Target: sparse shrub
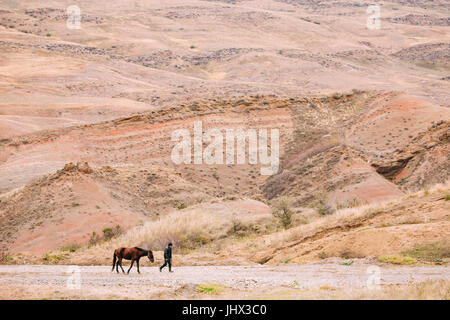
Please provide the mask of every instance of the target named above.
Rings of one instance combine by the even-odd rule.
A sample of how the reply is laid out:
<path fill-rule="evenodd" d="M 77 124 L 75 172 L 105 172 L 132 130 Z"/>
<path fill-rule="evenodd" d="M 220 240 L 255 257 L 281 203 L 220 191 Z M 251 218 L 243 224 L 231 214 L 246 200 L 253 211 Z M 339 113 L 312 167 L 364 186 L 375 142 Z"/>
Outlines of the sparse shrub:
<path fill-rule="evenodd" d="M 178 208 L 176 209 L 181 210 L 187 208 L 187 205 L 183 202 L 180 200 L 174 200 L 173 204 L 174 208 Z"/>
<path fill-rule="evenodd" d="M 212 169 L 211 167 L 213 177 L 216 179 L 217 182 L 219 179 L 219 177 L 217 173 L 217 168 L 213 167 Z"/>
<path fill-rule="evenodd" d="M 284 227 L 282 228 L 288 228 L 292 223 L 292 217 L 293 213 L 292 208 L 292 204 L 291 200 L 285 197 L 281 197 L 274 201 L 272 208 L 272 215 L 279 220 L 280 224 Z"/>
<path fill-rule="evenodd" d="M 231 234 L 237 235 L 241 235 L 245 228 L 240 220 L 236 219 L 233 219 L 232 221 L 232 225 L 228 233 Z"/>
<path fill-rule="evenodd" d="M 60 251 L 67 252 L 74 252 L 80 248 L 82 246 L 75 244 L 71 244 L 73 245 L 68 245 L 70 246 L 60 248 Z"/>
<path fill-rule="evenodd" d="M 293 217 L 292 221 L 293 225 L 299 225 L 308 224 L 309 222 L 309 221 L 308 217 L 302 214 L 296 213 Z"/>
<path fill-rule="evenodd" d="M 288 264 L 291 260 L 290 258 L 284 258 L 286 259 L 282 259 L 281 258 L 280 263 L 284 264 Z"/>
<path fill-rule="evenodd" d="M 107 228 L 103 229 L 103 239 L 107 241 L 121 234 L 122 232 L 120 225 L 116 225 L 116 227 L 114 228 Z"/>
<path fill-rule="evenodd" d="M 262 194 L 255 194 L 253 195 L 252 195 L 251 199 L 262 202 L 265 202 L 266 200 Z"/>
<path fill-rule="evenodd" d="M 319 214 L 322 215 L 329 215 L 333 213 L 334 213 L 334 209 L 332 207 L 325 203 L 320 203 L 318 207 L 317 208 Z"/>
<path fill-rule="evenodd" d="M 324 193 L 320 193 L 315 195 L 315 200 L 310 203 L 308 207 L 315 208 L 320 215 L 329 215 L 335 212 L 335 209 L 326 202 L 327 195 Z"/>
<path fill-rule="evenodd" d="M 380 262 L 394 264 L 405 265 L 412 264 L 416 262 L 416 259 L 409 256 L 397 255 L 381 255 L 383 256 L 379 256 L 378 259 Z"/>
<path fill-rule="evenodd" d="M 450 199 L 450 195 L 447 195 L 443 198 L 447 201 L 449 201 Z"/>
<path fill-rule="evenodd" d="M 450 258 L 450 241 L 443 241 L 439 242 L 431 243 L 420 245 L 415 245 L 412 249 L 402 252 L 403 255 L 407 255 L 422 261 L 431 262 L 441 264 L 445 258 Z"/>
<path fill-rule="evenodd" d="M 378 228 L 384 228 L 392 226 L 389 224 L 383 223 L 376 226 Z"/>
<path fill-rule="evenodd" d="M 329 257 L 328 256 L 326 252 L 322 251 L 319 255 L 320 260 L 321 259 L 325 259 Z"/>
<path fill-rule="evenodd" d="M 360 258 L 364 258 L 364 256 L 355 252 L 351 250 L 345 250 L 340 253 L 340 257 L 346 259 Z"/>
<path fill-rule="evenodd" d="M 0 252 L 0 262 L 5 263 L 6 263 L 10 262 L 14 260 L 15 259 L 6 252 Z"/>
<path fill-rule="evenodd" d="M 51 264 L 60 262 L 60 261 L 65 259 L 67 256 L 64 254 L 53 254 L 47 253 L 43 256 L 43 260 Z"/>
<path fill-rule="evenodd" d="M 94 233 L 93 231 L 88 242 L 89 247 L 90 246 L 98 244 L 101 240 L 100 236 L 94 231 Z"/>
<path fill-rule="evenodd" d="M 342 98 L 342 94 L 338 93 L 335 93 L 332 95 L 333 99 L 337 99 L 335 100 Z"/>
<path fill-rule="evenodd" d="M 337 209 L 349 208 L 353 208 L 361 206 L 368 203 L 363 202 L 362 200 L 355 196 L 351 199 L 343 203 L 339 203 L 337 206 Z"/>

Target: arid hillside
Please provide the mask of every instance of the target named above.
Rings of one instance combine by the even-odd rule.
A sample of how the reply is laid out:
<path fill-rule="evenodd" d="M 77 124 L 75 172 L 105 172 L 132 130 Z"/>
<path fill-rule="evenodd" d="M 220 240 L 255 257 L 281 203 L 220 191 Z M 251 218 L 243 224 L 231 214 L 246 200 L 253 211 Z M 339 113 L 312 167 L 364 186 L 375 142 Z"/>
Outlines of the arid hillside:
<path fill-rule="evenodd" d="M 335 210 L 395 199 L 406 193 L 446 182 L 448 178 L 449 139 L 449 109 L 436 106 L 401 93 L 355 92 L 344 94 L 303 98 L 279 98 L 275 96 L 256 96 L 243 98 L 206 100 L 145 114 L 99 124 L 79 126 L 25 135 L 5 140 L 1 146 L 4 159 L 0 166 L 0 173 L 5 177 L 0 205 L 2 224 L 1 232 L 3 249 L 15 253 L 43 254 L 54 249 L 86 244 L 92 240 L 93 232 L 100 236 L 104 228 L 113 228 L 118 224 L 123 232 L 146 222 L 155 221 L 187 207 L 199 206 L 199 210 L 207 204 L 226 199 L 254 199 L 268 203 L 280 197 L 289 197 L 296 208 L 309 208 L 322 214 L 332 214 Z M 260 175 L 260 164 L 254 165 L 248 163 L 240 165 L 220 164 L 173 164 L 171 152 L 176 142 L 171 140 L 171 132 L 184 127 L 193 135 L 194 121 L 202 121 L 205 131 L 209 128 L 276 128 L 280 130 L 280 143 L 281 163 L 277 174 L 270 176 Z"/>
<path fill-rule="evenodd" d="M 360 0 L 356 1 L 251 0 L 235 1 L 172 0 L 166 1 L 123 0 L 119 1 L 78 1 L 81 22 L 80 29 L 69 29 L 66 22 L 72 18 L 65 10 L 74 3 L 70 1 L 4 0 L 0 5 L 0 139 L 47 129 L 100 122 L 203 98 L 238 96 L 252 94 L 272 94 L 294 96 L 348 91 L 354 88 L 361 90 L 398 90 L 424 98 L 437 105 L 448 105 L 449 11 L 447 1 L 380 1 L 380 29 L 369 29 L 367 8 L 373 1 Z"/>
<path fill-rule="evenodd" d="M 109 263 L 111 249 L 120 246 L 142 246 L 159 252 L 169 239 L 179 248 L 179 264 L 244 264 L 312 261 L 328 257 L 375 257 L 385 254 L 398 254 L 417 245 L 436 245 L 446 253 L 448 233 L 448 181 L 450 174 L 449 42 L 449 8 L 446 1 L 374 1 L 380 8 L 380 28 L 369 28 L 368 1 L 250 0 L 78 1 L 82 28 L 68 28 L 70 1 L 7 0 L 0 3 L 0 257 L 3 263 Z M 260 139 L 256 164 L 250 162 L 247 145 L 245 163 L 174 163 L 175 132 L 188 132 L 193 147 L 207 150 L 212 137 L 196 140 L 194 131 L 200 122 L 202 135 L 215 128 L 217 136 L 225 137 L 227 130 L 279 131 L 279 164 L 273 175 L 264 175 Z M 288 202 L 293 221 L 285 223 L 273 215 L 280 201 Z M 225 160 L 239 146 L 233 139 L 231 152 L 224 138 L 214 156 Z M 268 149 L 277 146 L 269 133 Z"/>

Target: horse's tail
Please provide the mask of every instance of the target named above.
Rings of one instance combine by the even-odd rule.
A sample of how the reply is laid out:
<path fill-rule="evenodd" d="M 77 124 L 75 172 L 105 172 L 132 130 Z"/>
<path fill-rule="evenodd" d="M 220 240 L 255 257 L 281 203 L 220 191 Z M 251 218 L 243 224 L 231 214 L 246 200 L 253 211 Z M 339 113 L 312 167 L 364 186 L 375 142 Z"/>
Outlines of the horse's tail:
<path fill-rule="evenodd" d="M 112 271 L 114 271 L 114 269 L 116 262 L 117 257 L 115 251 L 114 253 L 113 260 Z"/>

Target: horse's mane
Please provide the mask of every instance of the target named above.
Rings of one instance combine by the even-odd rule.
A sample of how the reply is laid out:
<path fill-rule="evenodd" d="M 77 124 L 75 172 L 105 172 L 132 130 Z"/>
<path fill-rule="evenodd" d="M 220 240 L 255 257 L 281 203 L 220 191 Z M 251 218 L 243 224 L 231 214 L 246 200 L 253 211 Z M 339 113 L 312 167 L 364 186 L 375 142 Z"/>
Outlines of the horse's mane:
<path fill-rule="evenodd" d="M 136 249 L 142 251 L 147 251 L 147 250 L 137 247 L 133 247 Z"/>

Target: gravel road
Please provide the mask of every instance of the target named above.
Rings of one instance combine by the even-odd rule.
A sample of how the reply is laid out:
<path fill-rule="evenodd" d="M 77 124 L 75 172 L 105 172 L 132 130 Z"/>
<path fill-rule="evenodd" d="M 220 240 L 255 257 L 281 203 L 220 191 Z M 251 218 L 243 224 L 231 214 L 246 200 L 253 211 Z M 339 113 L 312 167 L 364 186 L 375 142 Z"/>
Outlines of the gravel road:
<path fill-rule="evenodd" d="M 58 266 L 36 265 L 6 265 L 0 266 L 0 287 L 7 288 L 25 286 L 56 288 L 67 287 L 68 279 L 79 278 L 82 286 L 93 288 L 111 288 L 162 287 L 175 289 L 188 285 L 195 285 L 209 283 L 214 283 L 237 289 L 266 288 L 295 285 L 301 289 L 307 289 L 328 286 L 337 288 L 366 286 L 367 279 L 379 271 L 381 284 L 396 284 L 410 282 L 420 282 L 428 280 L 446 279 L 450 281 L 450 268 L 443 266 L 378 266 L 372 267 L 368 262 L 357 262 L 349 266 L 336 263 L 328 263 L 270 267 L 266 266 L 202 266 L 174 268 L 175 273 L 168 273 L 167 269 L 160 273 L 157 267 L 141 267 L 141 274 L 137 274 L 135 267 L 129 275 L 112 273 L 109 266 Z"/>

